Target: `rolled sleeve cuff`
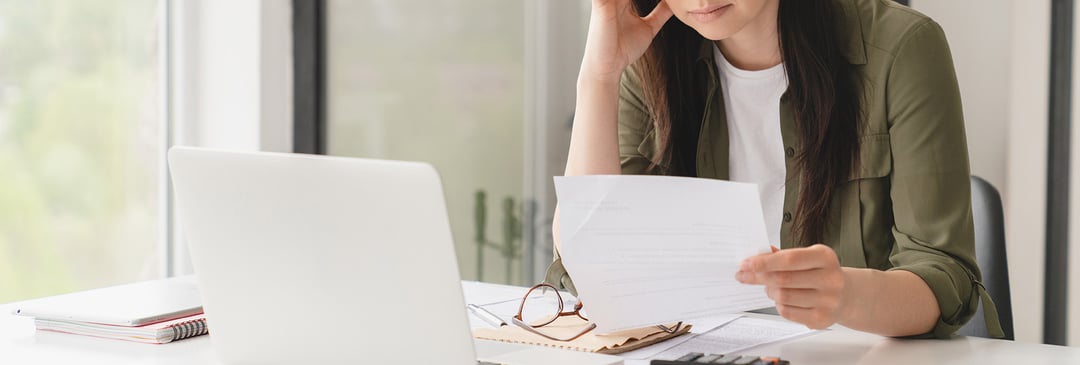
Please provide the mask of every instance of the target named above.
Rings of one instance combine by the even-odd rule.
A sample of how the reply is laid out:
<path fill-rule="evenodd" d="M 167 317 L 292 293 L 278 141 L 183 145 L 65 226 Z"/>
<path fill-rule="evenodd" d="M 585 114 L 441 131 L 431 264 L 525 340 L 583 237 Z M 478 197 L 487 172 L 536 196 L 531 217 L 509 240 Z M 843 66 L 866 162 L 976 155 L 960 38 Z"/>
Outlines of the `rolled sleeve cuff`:
<path fill-rule="evenodd" d="M 941 313 L 934 328 L 929 332 L 921 335 L 909 336 L 913 338 L 949 338 L 972 318 L 978 306 L 978 291 L 974 289 L 976 284 L 963 269 L 938 262 L 922 262 L 895 267 L 888 271 L 902 270 L 911 272 L 920 277 L 928 285 L 936 299 Z"/>

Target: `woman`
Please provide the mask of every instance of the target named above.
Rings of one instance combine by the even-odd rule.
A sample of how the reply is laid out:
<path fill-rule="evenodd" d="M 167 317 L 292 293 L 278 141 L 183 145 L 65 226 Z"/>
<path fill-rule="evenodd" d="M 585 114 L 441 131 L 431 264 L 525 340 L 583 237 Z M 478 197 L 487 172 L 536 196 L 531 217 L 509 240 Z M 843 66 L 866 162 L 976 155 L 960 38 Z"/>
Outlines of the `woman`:
<path fill-rule="evenodd" d="M 996 314 L 979 281 L 981 276 L 975 261 L 967 153 L 960 98 L 947 41 L 940 26 L 925 16 L 886 0 L 594 0 L 587 44 L 578 80 L 577 107 L 566 174 L 663 174 L 727 179 L 759 184 L 770 240 L 784 249 L 746 259 L 735 276 L 741 283 L 762 285 L 782 316 L 815 329 L 835 324 L 888 336 L 948 337 L 969 320 L 982 298 L 991 328 L 998 328 Z M 557 256 L 548 274 L 548 281 L 574 289 Z"/>

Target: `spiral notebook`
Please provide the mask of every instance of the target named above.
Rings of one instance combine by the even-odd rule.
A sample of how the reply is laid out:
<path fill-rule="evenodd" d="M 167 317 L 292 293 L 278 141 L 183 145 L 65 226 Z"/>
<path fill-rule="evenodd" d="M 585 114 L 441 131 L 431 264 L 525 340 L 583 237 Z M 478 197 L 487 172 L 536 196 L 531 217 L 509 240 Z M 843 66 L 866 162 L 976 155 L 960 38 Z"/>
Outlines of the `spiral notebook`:
<path fill-rule="evenodd" d="M 135 326 L 129 326 L 102 324 L 87 322 L 44 319 L 35 319 L 35 325 L 38 330 L 58 332 L 146 343 L 162 344 L 197 336 L 203 335 L 208 333 L 205 316 L 202 313 L 162 322 Z"/>

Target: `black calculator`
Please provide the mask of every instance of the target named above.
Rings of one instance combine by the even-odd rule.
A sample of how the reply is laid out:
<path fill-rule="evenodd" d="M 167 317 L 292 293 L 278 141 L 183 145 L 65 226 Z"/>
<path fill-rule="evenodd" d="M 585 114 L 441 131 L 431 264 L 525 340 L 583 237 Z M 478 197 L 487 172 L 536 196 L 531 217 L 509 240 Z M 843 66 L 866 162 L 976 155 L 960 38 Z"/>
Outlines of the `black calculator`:
<path fill-rule="evenodd" d="M 670 365 L 713 364 L 736 365 L 790 365 L 789 361 L 783 360 L 778 357 L 739 355 L 730 355 L 708 354 L 693 352 L 674 360 L 651 360 L 650 365 Z"/>

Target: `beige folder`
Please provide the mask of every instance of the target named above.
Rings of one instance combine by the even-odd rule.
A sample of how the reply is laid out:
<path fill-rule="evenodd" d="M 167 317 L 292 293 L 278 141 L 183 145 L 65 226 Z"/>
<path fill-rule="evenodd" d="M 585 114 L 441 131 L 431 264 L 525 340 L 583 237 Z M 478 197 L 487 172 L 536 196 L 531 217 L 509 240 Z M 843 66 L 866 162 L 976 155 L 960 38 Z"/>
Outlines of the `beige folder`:
<path fill-rule="evenodd" d="M 571 350 L 609 354 L 615 354 L 629 351 L 664 341 L 684 334 L 690 331 L 691 325 L 683 324 L 678 330 L 672 333 L 667 332 L 655 326 L 646 327 L 603 334 L 599 334 L 593 331 L 571 341 L 559 341 L 548 339 L 512 324 L 498 328 L 483 328 L 473 329 L 473 336 L 478 339 L 544 346 Z M 581 332 L 590 323 L 575 316 L 561 317 L 551 324 L 538 328 L 539 331 L 554 337 L 564 338 L 571 337 Z M 668 328 L 673 328 L 677 324 L 671 324 Z"/>

